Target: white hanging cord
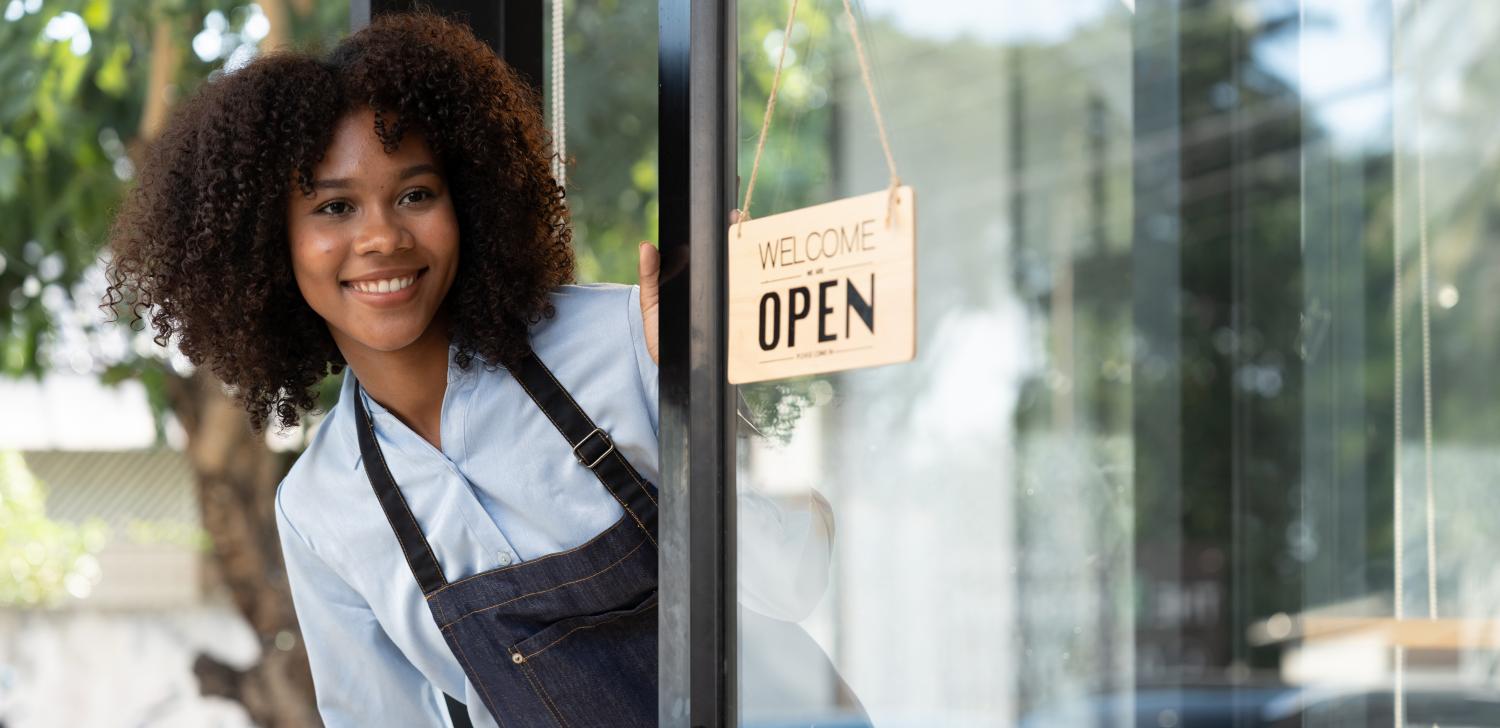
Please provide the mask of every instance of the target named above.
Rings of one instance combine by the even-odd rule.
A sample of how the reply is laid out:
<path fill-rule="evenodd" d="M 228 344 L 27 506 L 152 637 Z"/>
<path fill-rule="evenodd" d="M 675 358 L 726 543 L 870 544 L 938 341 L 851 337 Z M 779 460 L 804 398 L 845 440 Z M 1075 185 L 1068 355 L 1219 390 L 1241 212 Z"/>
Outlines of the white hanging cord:
<path fill-rule="evenodd" d="M 1402 272 L 1402 206 L 1401 183 L 1402 179 L 1400 104 L 1395 102 L 1392 107 L 1392 165 L 1393 191 L 1392 214 L 1393 266 L 1393 412 L 1393 541 L 1394 581 L 1393 618 L 1398 623 L 1404 619 L 1404 558 L 1403 417 L 1403 317 Z M 1398 728 L 1405 727 L 1404 686 L 1405 658 L 1404 647 L 1398 643 L 1394 648 L 1393 724 Z M 1400 0 L 1392 0 L 1391 46 L 1392 50 L 1392 86 L 1394 99 L 1400 76 Z"/>
<path fill-rule="evenodd" d="M 1417 171 L 1418 257 L 1420 293 L 1420 317 L 1423 424 L 1424 493 L 1428 619 L 1438 619 L 1437 570 L 1434 460 L 1430 295 L 1430 245 L 1426 193 L 1426 154 L 1423 125 L 1425 70 L 1419 55 L 1416 65 L 1416 96 L 1413 106 L 1413 141 L 1416 151 Z M 1395 620 L 1404 619 L 1404 560 L 1403 487 L 1401 457 L 1402 435 L 1402 382 L 1401 219 L 1402 199 L 1400 194 L 1402 174 L 1401 156 L 1395 122 L 1399 114 L 1393 108 L 1393 246 L 1394 274 L 1393 278 L 1395 359 L 1394 537 L 1395 543 Z M 1396 651 L 1395 678 L 1395 721 L 1397 726 L 1405 725 L 1404 700 L 1404 648 L 1397 646 Z M 1393 87 L 1402 67 L 1398 51 L 1400 0 L 1393 0 L 1392 45 Z M 1421 0 L 1413 0 L 1413 17 L 1421 11 Z"/>
<path fill-rule="evenodd" d="M 764 146 L 771 122 L 787 48 L 790 44 L 790 35 L 793 27 L 798 0 L 791 0 L 782 43 L 775 68 L 756 148 L 752 163 L 752 170 L 747 182 L 745 200 L 739 211 L 738 222 L 742 223 L 750 218 L 750 206 Z M 740 225 L 736 225 L 736 233 L 739 234 Z"/>
<path fill-rule="evenodd" d="M 1424 67 L 1419 56 L 1417 63 L 1418 96 L 1414 105 L 1415 111 L 1414 130 L 1417 159 L 1419 267 L 1421 300 L 1420 305 L 1422 352 L 1422 378 L 1424 475 L 1428 604 L 1428 619 L 1438 619 L 1436 527 L 1433 464 L 1433 413 L 1431 347 L 1429 244 L 1426 185 L 1426 155 L 1423 124 L 1423 97 L 1422 90 L 1425 86 Z M 1421 0 L 1417 0 L 1415 6 L 1418 11 L 1421 7 Z"/>
<path fill-rule="evenodd" d="M 843 8 L 861 72 L 862 81 L 867 92 L 890 176 L 886 222 L 889 226 L 900 182 L 883 119 L 870 76 L 868 61 L 858 31 L 858 27 L 849 0 L 843 0 Z M 767 104 L 752 164 L 752 169 L 746 187 L 745 200 L 739 211 L 736 235 L 740 234 L 741 224 L 750 219 L 750 208 L 763 150 L 771 122 L 787 48 L 790 44 L 798 0 L 791 0 L 782 43 L 768 96 Z"/>
<path fill-rule="evenodd" d="M 559 185 L 566 187 L 566 139 L 564 21 L 565 0 L 551 0 L 551 130 L 555 154 L 553 165 L 554 175 Z"/>
<path fill-rule="evenodd" d="M 901 184 L 880 108 L 876 96 L 871 77 L 868 60 L 862 44 L 854 14 L 849 0 L 843 0 L 843 5 L 850 35 L 854 45 L 863 83 L 866 90 L 874 115 L 878 133 L 890 176 L 890 193 L 893 203 L 896 190 Z"/>
<path fill-rule="evenodd" d="M 1392 468 L 1395 472 L 1392 517 L 1392 538 L 1395 561 L 1395 585 L 1394 616 L 1398 623 L 1406 617 L 1405 599 L 1406 563 L 1403 553 L 1406 542 L 1406 525 L 1403 520 L 1404 490 L 1401 481 L 1401 447 L 1405 438 L 1401 418 L 1401 399 L 1403 395 L 1403 360 L 1401 354 L 1403 313 L 1401 291 L 1401 104 L 1391 104 L 1391 255 L 1392 259 L 1391 294 L 1391 322 L 1395 359 L 1395 374 L 1392 380 L 1392 398 L 1396 419 L 1392 427 Z M 1398 643 L 1394 656 L 1395 686 L 1395 709 L 1392 723 L 1399 728 L 1406 724 L 1406 648 Z M 1401 15 L 1400 0 L 1391 0 L 1391 85 L 1393 99 L 1401 76 Z"/>

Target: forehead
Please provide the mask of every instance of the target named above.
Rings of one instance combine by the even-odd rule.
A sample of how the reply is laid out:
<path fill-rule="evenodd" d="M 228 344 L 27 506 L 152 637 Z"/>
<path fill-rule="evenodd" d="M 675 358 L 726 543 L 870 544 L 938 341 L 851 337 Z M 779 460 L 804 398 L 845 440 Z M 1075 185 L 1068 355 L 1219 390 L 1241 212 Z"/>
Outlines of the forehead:
<path fill-rule="evenodd" d="M 387 154 L 375 129 L 375 115 L 369 108 L 363 108 L 344 115 L 336 124 L 332 137 L 322 159 L 313 169 L 315 179 L 334 177 L 343 178 L 357 178 L 363 176 L 380 176 L 393 169 L 399 169 L 420 163 L 434 163 L 435 159 L 423 135 L 413 130 L 407 130 L 394 151 Z"/>

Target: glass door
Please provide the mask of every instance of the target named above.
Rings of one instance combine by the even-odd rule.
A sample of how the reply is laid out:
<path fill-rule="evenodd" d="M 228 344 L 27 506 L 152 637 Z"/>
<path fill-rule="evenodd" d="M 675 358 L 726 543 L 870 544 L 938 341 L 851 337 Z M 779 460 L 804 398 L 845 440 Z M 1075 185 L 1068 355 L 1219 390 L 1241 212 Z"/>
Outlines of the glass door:
<path fill-rule="evenodd" d="M 1090 0 L 1062 3 L 866 0 L 855 8 L 902 179 L 918 190 L 919 356 L 907 364 L 744 386 L 735 394 L 732 548 L 736 621 L 731 675 L 740 726 L 1251 726 L 1500 725 L 1497 492 L 1489 483 L 1500 419 L 1490 321 L 1495 297 L 1496 137 L 1487 100 L 1500 94 L 1500 63 L 1488 48 L 1499 8 L 1454 1 Z M 754 200 L 757 217 L 885 188 L 886 169 L 840 2 L 800 2 Z M 737 40 L 739 174 L 746 179 L 790 4 L 785 0 L 740 0 L 732 24 Z"/>

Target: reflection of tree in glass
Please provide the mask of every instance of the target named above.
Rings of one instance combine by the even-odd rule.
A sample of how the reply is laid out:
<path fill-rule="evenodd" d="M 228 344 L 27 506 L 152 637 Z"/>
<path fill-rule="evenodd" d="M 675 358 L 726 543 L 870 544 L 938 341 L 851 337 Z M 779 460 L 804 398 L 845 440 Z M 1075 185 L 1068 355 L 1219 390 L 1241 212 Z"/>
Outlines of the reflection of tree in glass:
<path fill-rule="evenodd" d="M 821 393 L 831 392 L 831 385 L 828 380 L 820 378 L 800 378 L 771 382 L 759 383 L 738 387 L 742 403 L 740 413 L 748 424 L 761 436 L 785 444 L 789 441 L 804 412 L 810 407 L 827 401 L 827 396 L 817 397 Z"/>

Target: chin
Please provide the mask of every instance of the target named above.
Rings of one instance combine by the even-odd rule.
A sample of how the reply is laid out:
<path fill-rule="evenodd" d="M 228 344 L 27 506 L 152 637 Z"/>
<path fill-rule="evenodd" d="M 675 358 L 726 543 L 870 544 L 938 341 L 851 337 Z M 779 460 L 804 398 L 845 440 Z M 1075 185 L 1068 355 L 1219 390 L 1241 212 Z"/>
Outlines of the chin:
<path fill-rule="evenodd" d="M 428 325 L 393 325 L 391 326 L 368 326 L 347 330 L 347 336 L 366 349 L 386 353 L 396 352 L 406 348 L 420 340 Z"/>

